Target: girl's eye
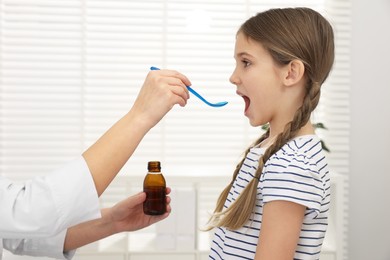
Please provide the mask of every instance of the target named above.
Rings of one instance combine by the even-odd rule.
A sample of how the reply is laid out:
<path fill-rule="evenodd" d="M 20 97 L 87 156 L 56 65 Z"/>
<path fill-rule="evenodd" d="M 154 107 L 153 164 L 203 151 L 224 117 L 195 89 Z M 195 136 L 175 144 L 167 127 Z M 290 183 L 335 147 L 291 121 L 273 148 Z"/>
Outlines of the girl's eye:
<path fill-rule="evenodd" d="M 242 62 L 244 66 L 244 67 L 248 67 L 251 63 L 247 60 L 242 60 Z"/>

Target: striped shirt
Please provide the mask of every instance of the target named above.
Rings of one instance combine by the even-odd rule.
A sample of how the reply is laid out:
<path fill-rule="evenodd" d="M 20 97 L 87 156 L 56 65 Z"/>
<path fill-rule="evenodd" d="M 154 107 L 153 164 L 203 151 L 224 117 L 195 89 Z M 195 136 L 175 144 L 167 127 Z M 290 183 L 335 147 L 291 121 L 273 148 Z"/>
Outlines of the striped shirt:
<path fill-rule="evenodd" d="M 306 206 L 306 210 L 298 244 L 295 252 L 294 259 L 319 259 L 322 245 L 327 227 L 327 217 L 330 201 L 330 182 L 328 168 L 319 138 L 314 135 L 307 135 L 298 137 L 288 142 L 265 163 L 258 187 L 257 202 L 252 216 L 243 227 L 237 230 L 228 230 L 224 227 L 216 228 L 208 259 L 254 259 L 262 221 L 262 213 L 264 204 L 275 200 L 285 200 Z M 264 148 L 252 148 L 246 157 L 230 191 L 224 206 L 227 208 L 233 202 L 252 179 L 258 166 L 258 159 L 264 152 Z"/>

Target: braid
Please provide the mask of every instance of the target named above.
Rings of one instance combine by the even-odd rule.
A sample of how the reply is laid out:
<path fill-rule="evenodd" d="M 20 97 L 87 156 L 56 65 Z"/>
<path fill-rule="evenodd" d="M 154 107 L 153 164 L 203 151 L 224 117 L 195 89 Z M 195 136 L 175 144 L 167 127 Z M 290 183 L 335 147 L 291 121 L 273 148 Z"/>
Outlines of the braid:
<path fill-rule="evenodd" d="M 274 142 L 264 153 L 259 159 L 259 164 L 254 177 L 248 184 L 236 200 L 227 209 L 223 210 L 224 204 L 235 179 L 249 151 L 253 146 L 247 149 L 245 153 L 245 156 L 237 166 L 230 183 L 224 190 L 219 197 L 216 209 L 209 222 L 210 225 L 209 230 L 218 226 L 223 226 L 230 229 L 235 230 L 243 226 L 250 218 L 253 212 L 257 198 L 257 186 L 266 161 L 296 135 L 301 128 L 309 121 L 311 113 L 318 104 L 320 93 L 320 84 L 312 82 L 307 88 L 307 93 L 304 98 L 303 104 L 296 112 L 292 121 L 286 125 L 283 132 L 279 134 Z M 269 135 L 269 129 L 265 134 L 256 141 L 255 145 L 266 139 Z"/>
<path fill-rule="evenodd" d="M 220 222 L 220 217 L 226 213 L 227 212 L 223 211 L 224 204 L 226 200 L 230 190 L 240 170 L 247 155 L 250 151 L 250 149 L 261 143 L 264 140 L 269 137 L 270 132 L 269 128 L 265 133 L 250 146 L 249 147 L 244 153 L 244 155 L 242 159 L 237 165 L 235 170 L 231 181 L 225 188 L 219 196 L 215 210 L 209 221 L 210 227 L 207 227 L 206 230 L 210 230 L 215 227 L 218 226 L 222 226 L 218 223 Z"/>
<path fill-rule="evenodd" d="M 262 172 L 263 167 L 266 161 L 281 148 L 285 144 L 296 135 L 299 130 L 309 121 L 311 113 L 315 108 L 319 102 L 320 94 L 320 84 L 314 82 L 307 87 L 307 93 L 304 98 L 303 104 L 296 112 L 292 121 L 289 122 L 285 127 L 283 132 L 279 134 L 274 142 L 265 152 L 259 159 L 259 165 L 256 171 L 255 177 L 258 181 Z"/>

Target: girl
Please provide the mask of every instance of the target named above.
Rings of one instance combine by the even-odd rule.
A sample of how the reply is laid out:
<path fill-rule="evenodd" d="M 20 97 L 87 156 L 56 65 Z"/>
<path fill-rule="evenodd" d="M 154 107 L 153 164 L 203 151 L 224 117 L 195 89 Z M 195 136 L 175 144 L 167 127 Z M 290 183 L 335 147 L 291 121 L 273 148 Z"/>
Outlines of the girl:
<path fill-rule="evenodd" d="M 211 228 L 216 228 L 209 259 L 260 259 L 265 260 L 292 259 L 319 259 L 322 244 L 327 226 L 327 216 L 330 200 L 330 183 L 327 163 L 319 139 L 315 134 L 310 119 L 311 113 L 317 106 L 320 96 L 320 88 L 330 72 L 334 59 L 334 42 L 332 26 L 318 13 L 308 8 L 287 8 L 285 9 L 273 9 L 260 13 L 246 21 L 237 32 L 234 57 L 236 61 L 236 66 L 230 80 L 237 88 L 237 94 L 243 97 L 245 104 L 245 113 L 252 126 L 259 126 L 269 123 L 269 129 L 247 150 L 243 159 L 237 166 L 231 182 L 220 195 L 215 211 L 209 222 Z"/>

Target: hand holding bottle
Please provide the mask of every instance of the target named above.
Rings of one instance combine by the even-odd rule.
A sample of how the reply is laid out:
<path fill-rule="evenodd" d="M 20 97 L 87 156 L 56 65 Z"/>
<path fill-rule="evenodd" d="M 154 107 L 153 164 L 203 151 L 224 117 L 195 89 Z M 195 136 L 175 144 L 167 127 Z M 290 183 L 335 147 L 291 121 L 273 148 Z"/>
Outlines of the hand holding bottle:
<path fill-rule="evenodd" d="M 171 211 L 170 202 L 171 200 L 169 196 L 164 196 L 164 213 L 160 215 L 156 216 L 145 215 L 143 211 L 143 204 L 146 199 L 146 192 L 141 192 L 120 202 L 113 207 L 109 209 L 110 219 L 115 226 L 116 233 L 124 231 L 135 231 L 151 225 L 168 217 Z M 164 194 L 169 195 L 171 191 L 170 187 L 164 190 Z"/>
<path fill-rule="evenodd" d="M 102 218 L 97 219 L 82 223 L 72 227 L 67 230 L 64 246 L 64 251 L 68 251 L 73 250 L 90 243 L 120 232 L 135 231 L 147 227 L 168 217 L 171 211 L 170 202 L 171 200 L 169 196 L 166 196 L 165 205 L 166 206 L 164 214 L 156 216 L 145 215 L 143 211 L 143 204 L 146 199 L 146 192 L 140 192 L 121 201 L 112 207 L 101 210 Z M 166 194 L 169 195 L 171 191 L 171 188 L 166 188 Z"/>

